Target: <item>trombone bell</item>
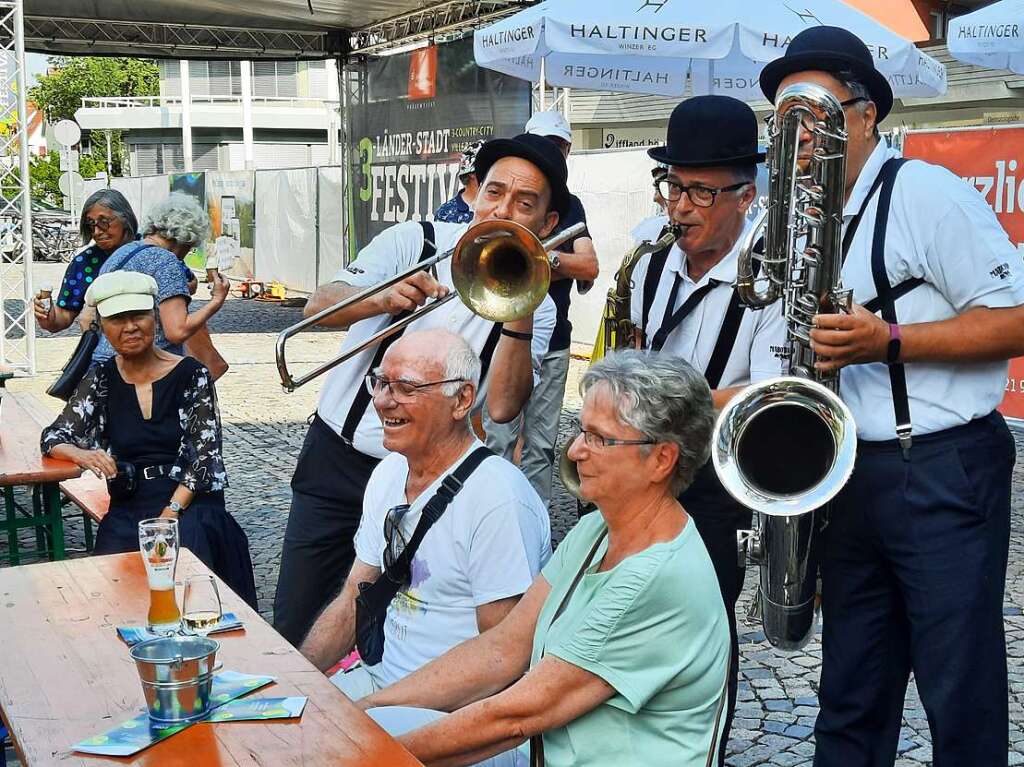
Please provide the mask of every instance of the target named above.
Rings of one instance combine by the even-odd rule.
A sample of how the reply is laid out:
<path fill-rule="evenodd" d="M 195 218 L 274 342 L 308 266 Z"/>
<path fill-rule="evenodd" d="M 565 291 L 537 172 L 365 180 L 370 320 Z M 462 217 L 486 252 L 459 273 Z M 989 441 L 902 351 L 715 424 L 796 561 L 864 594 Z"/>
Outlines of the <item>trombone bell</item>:
<path fill-rule="evenodd" d="M 529 230 L 511 221 L 491 220 L 476 225 L 466 232 L 456 245 L 451 268 L 455 290 L 473 313 L 495 322 L 510 322 L 529 315 L 540 305 L 548 291 L 551 273 L 548 256 L 544 246 Z"/>

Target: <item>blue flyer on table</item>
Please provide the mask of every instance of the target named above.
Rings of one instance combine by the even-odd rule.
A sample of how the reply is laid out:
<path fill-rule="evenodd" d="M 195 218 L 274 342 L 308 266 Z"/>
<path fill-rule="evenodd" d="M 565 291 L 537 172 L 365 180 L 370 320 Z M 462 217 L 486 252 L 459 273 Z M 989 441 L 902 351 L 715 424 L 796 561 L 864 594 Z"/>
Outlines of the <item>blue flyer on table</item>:
<path fill-rule="evenodd" d="M 117 628 L 118 636 L 130 647 L 140 642 L 158 638 L 159 635 L 150 632 L 143 626 L 123 626 Z M 220 621 L 209 633 L 217 633 L 243 628 L 243 622 L 232 612 L 225 612 Z"/>
<path fill-rule="evenodd" d="M 101 734 L 84 740 L 72 746 L 72 751 L 109 756 L 130 756 L 191 726 L 194 722 L 164 726 L 153 724 L 147 713 L 142 713 Z M 208 716 L 200 721 L 208 721 L 225 704 L 273 682 L 274 677 L 253 675 L 230 671 L 221 671 L 214 679 L 211 694 L 211 703 L 214 707 Z M 280 705 L 269 707 L 276 711 L 294 709 L 295 704 L 291 704 L 291 709 Z M 248 718 L 278 718 L 284 716 L 280 714 L 276 717 L 261 716 Z M 236 715 L 223 720 L 243 719 Z"/>

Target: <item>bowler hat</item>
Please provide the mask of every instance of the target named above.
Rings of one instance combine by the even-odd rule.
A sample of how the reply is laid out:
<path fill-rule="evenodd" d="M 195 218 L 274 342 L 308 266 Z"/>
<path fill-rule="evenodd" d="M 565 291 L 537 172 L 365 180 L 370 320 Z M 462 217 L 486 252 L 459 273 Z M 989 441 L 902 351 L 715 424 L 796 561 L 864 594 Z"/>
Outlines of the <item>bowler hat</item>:
<path fill-rule="evenodd" d="M 893 93 L 888 81 L 875 67 L 872 57 L 866 45 L 854 34 L 843 28 L 827 26 L 815 26 L 802 31 L 792 39 L 784 56 L 769 63 L 761 70 L 760 83 L 763 93 L 770 102 L 774 103 L 779 85 L 784 78 L 796 72 L 815 70 L 831 73 L 850 72 L 865 85 L 876 108 L 879 122 L 887 116 L 893 105 Z"/>
<path fill-rule="evenodd" d="M 763 162 L 765 155 L 758 151 L 758 124 L 755 114 L 748 105 L 732 97 L 717 95 L 691 97 L 677 105 L 670 116 L 665 145 L 648 149 L 648 155 L 657 162 L 679 167 L 705 167 L 748 165 Z"/>
<path fill-rule="evenodd" d="M 561 219 L 565 217 L 569 209 L 570 197 L 567 185 L 567 167 L 565 159 L 557 145 L 546 137 L 530 134 L 522 134 L 510 139 L 505 138 L 493 139 L 485 143 L 476 156 L 475 170 L 478 180 L 483 183 L 492 165 L 504 157 L 518 157 L 528 161 L 537 167 L 546 178 L 551 188 L 552 200 L 550 209 L 557 212 Z"/>

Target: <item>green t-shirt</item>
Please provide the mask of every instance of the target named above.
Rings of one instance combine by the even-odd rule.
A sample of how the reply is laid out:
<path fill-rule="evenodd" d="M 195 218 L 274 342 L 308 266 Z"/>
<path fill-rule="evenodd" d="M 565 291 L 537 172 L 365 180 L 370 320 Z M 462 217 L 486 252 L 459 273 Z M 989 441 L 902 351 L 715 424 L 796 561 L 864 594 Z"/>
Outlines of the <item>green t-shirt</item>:
<path fill-rule="evenodd" d="M 617 691 L 608 701 L 561 728 L 544 733 L 546 767 L 584 765 L 588 767 L 671 764 L 677 767 L 707 767 L 722 734 L 730 640 L 725 609 L 711 561 L 692 519 L 677 537 L 630 556 L 607 572 L 595 572 L 608 547 L 606 536 L 557 621 L 550 626 L 553 615 L 600 535 L 607 529 L 599 511 L 585 515 L 565 539 L 541 573 L 552 588 L 537 621 L 530 667 L 538 665 L 542 654 L 557 657 L 601 677 Z"/>

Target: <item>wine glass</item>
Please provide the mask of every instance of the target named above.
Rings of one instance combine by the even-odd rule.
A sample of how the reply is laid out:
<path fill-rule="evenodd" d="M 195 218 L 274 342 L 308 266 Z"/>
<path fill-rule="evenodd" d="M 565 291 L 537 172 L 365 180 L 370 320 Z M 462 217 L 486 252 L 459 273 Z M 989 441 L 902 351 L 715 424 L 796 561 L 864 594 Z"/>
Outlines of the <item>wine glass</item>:
<path fill-rule="evenodd" d="M 182 609 L 182 626 L 186 632 L 196 635 L 205 636 L 218 625 L 222 617 L 222 606 L 215 578 L 209 574 L 191 575 L 185 582 Z"/>

